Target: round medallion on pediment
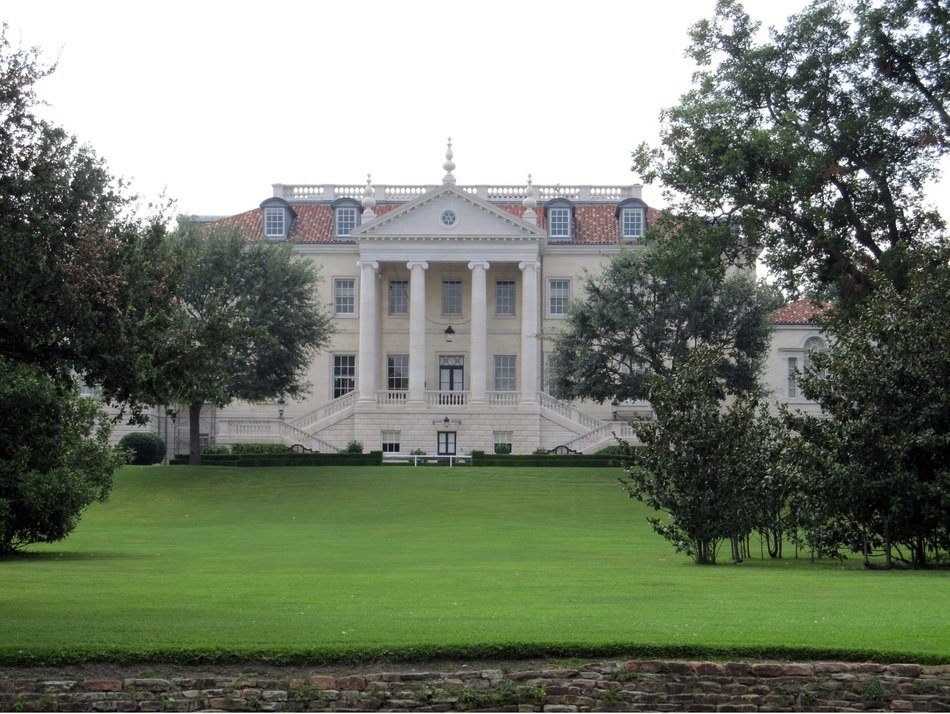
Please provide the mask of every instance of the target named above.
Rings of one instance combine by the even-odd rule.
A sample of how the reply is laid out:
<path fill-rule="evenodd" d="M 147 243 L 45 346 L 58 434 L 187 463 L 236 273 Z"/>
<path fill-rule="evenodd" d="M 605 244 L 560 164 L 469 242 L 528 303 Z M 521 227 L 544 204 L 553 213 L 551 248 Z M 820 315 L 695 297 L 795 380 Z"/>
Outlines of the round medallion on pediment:
<path fill-rule="evenodd" d="M 454 226 L 457 220 L 457 215 L 453 209 L 447 209 L 442 212 L 440 218 L 441 223 L 445 226 L 448 227 Z"/>

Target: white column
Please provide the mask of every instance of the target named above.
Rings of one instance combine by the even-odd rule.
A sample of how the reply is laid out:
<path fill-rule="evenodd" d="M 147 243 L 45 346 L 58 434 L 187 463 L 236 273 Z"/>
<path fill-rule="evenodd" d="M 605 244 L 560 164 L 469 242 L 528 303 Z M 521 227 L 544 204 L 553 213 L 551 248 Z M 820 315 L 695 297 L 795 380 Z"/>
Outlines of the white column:
<path fill-rule="evenodd" d="M 357 264 L 361 270 L 360 284 L 359 323 L 358 385 L 359 394 L 358 402 L 369 403 L 376 401 L 376 378 L 379 369 L 377 344 L 378 322 L 378 309 L 376 285 L 376 272 L 379 266 L 376 261 L 358 261 Z"/>
<path fill-rule="evenodd" d="M 409 385 L 408 402 L 424 403 L 425 399 L 426 351 L 426 324 L 425 271 L 428 267 L 428 263 L 424 261 L 409 261 L 406 266 L 410 270 L 409 341 Z"/>
<path fill-rule="evenodd" d="M 521 336 L 521 370 L 522 402 L 536 402 L 539 389 L 538 352 L 538 338 L 539 330 L 538 317 L 539 311 L 537 273 L 539 265 L 536 261 L 520 262 L 518 267 L 522 272 L 522 300 L 521 307 L 522 313 Z"/>
<path fill-rule="evenodd" d="M 487 304 L 486 273 L 490 264 L 486 261 L 474 261 L 467 264 L 472 273 L 471 300 L 471 326 L 470 349 L 471 376 L 470 385 L 472 402 L 483 402 L 486 398 L 487 372 Z"/>

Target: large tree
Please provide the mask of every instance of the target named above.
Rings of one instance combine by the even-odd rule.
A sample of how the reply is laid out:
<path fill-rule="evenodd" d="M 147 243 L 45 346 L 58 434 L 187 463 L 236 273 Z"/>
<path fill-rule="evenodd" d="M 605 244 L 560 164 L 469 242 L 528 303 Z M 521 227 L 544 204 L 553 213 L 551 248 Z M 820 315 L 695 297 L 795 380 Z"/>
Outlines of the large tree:
<path fill-rule="evenodd" d="M 807 286 L 824 292 L 829 288 L 844 298 L 861 297 L 872 288 L 871 274 L 879 270 L 898 285 L 903 280 L 905 247 L 933 241 L 944 227 L 941 218 L 924 200 L 924 187 L 937 176 L 938 162 L 949 148 L 947 104 L 950 89 L 950 13 L 942 0 L 886 0 L 878 3 L 817 0 L 764 41 L 758 40 L 758 26 L 735 0 L 719 0 L 714 17 L 695 24 L 688 53 L 698 64 L 692 87 L 675 106 L 662 112 L 661 147 L 641 146 L 634 155 L 634 167 L 646 181 L 665 184 L 679 214 L 694 212 L 727 220 L 751 251 L 765 246 L 770 267 L 793 291 Z"/>
<path fill-rule="evenodd" d="M 190 418 L 190 464 L 200 463 L 199 420 L 202 405 L 208 403 L 223 407 L 236 399 L 257 400 L 268 398 L 300 396 L 309 389 L 304 377 L 316 351 L 326 346 L 332 333 L 332 321 L 327 309 L 317 301 L 318 272 L 313 263 L 295 253 L 289 244 L 245 240 L 238 232 L 211 229 L 185 220 L 170 243 L 176 269 L 176 299 L 169 308 L 170 324 L 162 336 L 163 347 L 154 355 L 158 367 L 152 385 L 151 403 L 187 405 Z"/>
<path fill-rule="evenodd" d="M 950 549 L 950 364 L 950 249 L 918 251 L 908 259 L 909 272 L 901 292 L 884 279 L 857 309 L 832 319 L 833 350 L 815 355 L 800 381 L 804 394 L 820 404 L 824 416 L 788 415 L 797 436 L 796 447 L 790 451 L 803 477 L 795 511 L 807 543 L 829 553 L 851 549 L 862 550 L 866 566 L 873 551 L 883 552 L 885 566 L 890 566 L 895 552 L 915 566 L 926 564 L 929 553 L 936 554 Z"/>
<path fill-rule="evenodd" d="M 649 399 L 652 375 L 673 376 L 683 361 L 698 345 L 715 349 L 717 370 L 730 391 L 741 391 L 754 385 L 770 340 L 769 313 L 779 305 L 776 294 L 745 271 L 729 270 L 720 253 L 709 248 L 721 243 L 729 227 L 712 225 L 705 221 L 667 221 L 650 234 L 654 237 L 643 246 L 620 253 L 601 274 L 585 278 L 584 297 L 572 304 L 566 324 L 554 337 L 554 349 L 549 367 L 551 391 L 562 399 L 590 398 L 600 402 Z"/>

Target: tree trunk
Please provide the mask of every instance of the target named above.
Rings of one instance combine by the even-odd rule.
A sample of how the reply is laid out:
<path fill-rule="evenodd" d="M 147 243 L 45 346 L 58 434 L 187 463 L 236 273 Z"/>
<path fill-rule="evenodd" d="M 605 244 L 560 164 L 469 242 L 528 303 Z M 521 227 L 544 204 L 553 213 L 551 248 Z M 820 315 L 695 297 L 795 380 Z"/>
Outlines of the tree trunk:
<path fill-rule="evenodd" d="M 189 465 L 200 465 L 201 461 L 200 426 L 200 418 L 203 402 L 196 402 L 189 405 Z"/>

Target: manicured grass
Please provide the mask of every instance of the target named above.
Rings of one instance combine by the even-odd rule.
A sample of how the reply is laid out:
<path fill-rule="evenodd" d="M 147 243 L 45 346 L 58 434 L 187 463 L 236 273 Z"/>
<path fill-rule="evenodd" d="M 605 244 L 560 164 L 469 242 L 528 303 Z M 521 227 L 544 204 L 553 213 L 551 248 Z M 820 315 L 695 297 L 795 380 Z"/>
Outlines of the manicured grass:
<path fill-rule="evenodd" d="M 121 658 L 153 656 L 173 660 L 199 656 L 348 656 L 434 654 L 652 653 L 729 658 L 738 655 L 950 660 L 950 572 L 864 572 L 857 563 L 809 562 L 807 557 L 701 568 L 677 553 L 645 523 L 646 509 L 623 494 L 614 469 L 343 467 L 263 469 L 215 467 L 128 467 L 119 472 L 110 502 L 90 508 L 74 534 L 60 544 L 32 547 L 27 554 L 0 561 L 0 659 L 8 662 L 98 654 Z"/>

